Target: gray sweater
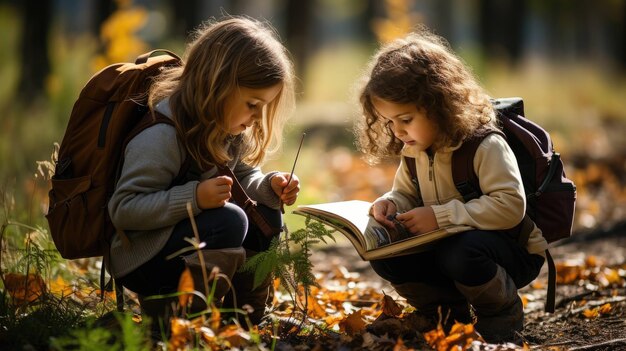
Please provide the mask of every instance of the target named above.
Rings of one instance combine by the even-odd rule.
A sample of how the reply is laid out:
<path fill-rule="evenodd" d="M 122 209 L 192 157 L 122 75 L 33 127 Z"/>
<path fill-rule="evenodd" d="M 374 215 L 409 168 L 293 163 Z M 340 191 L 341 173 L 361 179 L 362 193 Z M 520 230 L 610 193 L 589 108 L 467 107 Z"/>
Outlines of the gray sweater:
<path fill-rule="evenodd" d="M 155 256 L 164 246 L 171 234 L 175 225 L 188 217 L 186 206 L 187 202 L 191 203 L 194 215 L 201 213 L 196 200 L 196 188 L 199 182 L 192 181 L 169 188 L 170 184 L 177 175 L 186 156 L 184 148 L 178 140 L 174 126 L 166 124 L 158 124 L 143 131 L 129 142 L 124 155 L 125 159 L 115 191 L 109 203 L 109 214 L 116 229 L 124 231 L 125 235 L 129 238 L 129 242 L 124 242 L 121 236 L 116 234 L 113 238 L 108 261 L 108 268 L 111 275 L 116 278 L 122 277 L 131 272 Z M 240 150 L 234 141 L 229 147 L 233 159 L 228 164 L 246 192 L 251 198 L 272 208 L 278 208 L 280 204 L 278 196 L 271 189 L 270 180 L 277 172 L 263 174 L 259 167 L 252 167 L 240 161 Z M 156 110 L 168 116 L 172 116 L 166 99 L 157 105 Z M 201 174 L 201 179 L 209 179 L 217 173 L 214 167 Z"/>

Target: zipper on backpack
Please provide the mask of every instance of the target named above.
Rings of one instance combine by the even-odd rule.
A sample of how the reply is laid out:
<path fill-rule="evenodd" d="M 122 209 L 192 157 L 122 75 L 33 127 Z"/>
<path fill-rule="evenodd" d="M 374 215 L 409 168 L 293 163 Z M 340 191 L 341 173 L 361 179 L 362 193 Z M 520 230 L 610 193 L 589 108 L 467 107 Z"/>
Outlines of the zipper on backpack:
<path fill-rule="evenodd" d="M 108 128 L 112 115 L 115 106 L 115 102 L 109 102 L 106 107 L 104 114 L 99 131 L 97 144 L 98 148 L 104 148 L 106 141 L 106 136 Z"/>

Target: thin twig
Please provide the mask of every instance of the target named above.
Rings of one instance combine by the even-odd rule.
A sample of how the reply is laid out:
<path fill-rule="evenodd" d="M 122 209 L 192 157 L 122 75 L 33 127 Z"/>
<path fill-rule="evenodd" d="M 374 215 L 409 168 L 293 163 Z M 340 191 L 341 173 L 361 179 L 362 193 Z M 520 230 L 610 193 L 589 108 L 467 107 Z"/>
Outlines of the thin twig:
<path fill-rule="evenodd" d="M 288 181 L 285 187 L 283 188 L 285 189 L 290 185 L 291 181 L 292 180 L 296 165 L 299 155 L 306 133 L 303 133 L 300 142 L 294 161 Z M 284 215 L 285 212 L 284 209 L 284 205 L 281 198 L 280 203 L 280 207 L 281 211 Z"/>
<path fill-rule="evenodd" d="M 556 305 L 555 307 L 558 308 L 563 307 L 572 301 L 577 301 L 590 295 L 592 295 L 598 291 L 586 291 L 582 293 L 571 296 L 565 297 L 560 300 L 559 301 Z"/>
<path fill-rule="evenodd" d="M 617 296 L 607 299 L 587 302 L 585 305 L 578 308 L 571 308 L 564 312 L 557 315 L 556 314 L 551 318 L 546 321 L 546 323 L 550 323 L 579 313 L 589 308 L 601 306 L 607 303 L 612 303 L 624 301 L 626 300 L 626 297 L 622 296 Z"/>
<path fill-rule="evenodd" d="M 590 301 L 588 302 L 584 305 L 578 308 L 570 310 L 569 313 L 572 314 L 576 314 L 593 307 L 596 307 L 601 306 L 607 303 L 612 303 L 624 301 L 626 300 L 626 296 L 617 296 L 607 299 L 594 301 Z"/>
<path fill-rule="evenodd" d="M 190 220 L 196 241 L 197 249 L 204 281 L 205 295 L 207 298 L 209 295 L 209 286 L 207 273 L 202 250 L 201 251 L 200 244 L 200 240 L 198 231 L 197 227 L 193 213 L 191 202 L 187 202 L 186 207 Z"/>
<path fill-rule="evenodd" d="M 621 338 L 619 339 L 615 339 L 602 342 L 594 344 L 587 345 L 576 347 L 570 348 L 569 351 L 587 350 L 596 348 L 603 347 L 614 344 L 625 343 L 626 343 L 626 338 Z"/>

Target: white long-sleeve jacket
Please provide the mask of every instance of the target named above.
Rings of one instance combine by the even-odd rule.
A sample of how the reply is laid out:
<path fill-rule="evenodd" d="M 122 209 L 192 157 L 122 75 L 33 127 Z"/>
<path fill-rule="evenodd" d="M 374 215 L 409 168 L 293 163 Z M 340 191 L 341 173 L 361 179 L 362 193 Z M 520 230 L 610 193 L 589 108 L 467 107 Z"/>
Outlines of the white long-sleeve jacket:
<path fill-rule="evenodd" d="M 459 232 L 474 228 L 484 230 L 504 230 L 516 226 L 524 216 L 526 203 L 520 172 L 514 154 L 504 139 L 497 134 L 490 134 L 481 143 L 476 152 L 473 162 L 474 169 L 478 177 L 483 196 L 466 203 L 454 185 L 451 168 L 452 152 L 460 146 L 444 148 L 431 155 L 412 147 L 405 147 L 402 151 L 402 156 L 415 157 L 419 189 L 412 182 L 410 173 L 403 158 L 395 176 L 392 190 L 381 197 L 395 203 L 399 211 L 406 211 L 419 206 L 432 206 L 439 226 L 451 232 Z M 547 242 L 543 237 L 540 229 L 535 226 L 530 235 L 527 245 L 528 252 L 534 254 L 542 254 L 547 247 Z"/>

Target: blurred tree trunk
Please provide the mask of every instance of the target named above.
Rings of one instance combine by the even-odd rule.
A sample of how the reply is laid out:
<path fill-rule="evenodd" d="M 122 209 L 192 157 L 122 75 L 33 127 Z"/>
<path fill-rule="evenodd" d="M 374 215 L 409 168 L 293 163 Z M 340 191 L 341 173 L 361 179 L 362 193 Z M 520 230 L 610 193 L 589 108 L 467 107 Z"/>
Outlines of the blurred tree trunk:
<path fill-rule="evenodd" d="M 204 12 L 200 10 L 203 2 L 202 0 L 187 0 L 183 1 L 179 0 L 169 0 L 169 7 L 173 10 L 174 22 L 174 30 L 172 34 L 176 36 L 185 38 L 195 30 L 197 26 L 206 19 L 202 17 Z M 217 15 L 215 17 L 219 18 L 221 16 Z"/>
<path fill-rule="evenodd" d="M 313 9 L 313 0 L 287 0 L 286 9 L 286 26 L 285 26 L 287 46 L 293 57 L 297 76 L 300 78 L 305 71 L 308 57 L 310 53 L 312 15 Z"/>
<path fill-rule="evenodd" d="M 18 100 L 26 104 L 31 103 L 33 99 L 43 95 L 45 91 L 45 81 L 50 71 L 50 64 L 48 52 L 48 37 L 50 28 L 52 12 L 52 0 L 26 0 L 19 3 L 22 17 L 22 36 L 20 44 L 20 57 L 21 61 L 20 72 L 20 79 L 18 87 Z"/>
<path fill-rule="evenodd" d="M 99 38 L 101 28 L 104 22 L 116 9 L 116 5 L 114 0 L 96 0 L 94 7 L 92 25 L 92 29 L 91 29 L 95 36 Z"/>
<path fill-rule="evenodd" d="M 621 27 L 621 33 L 618 37 L 618 58 L 621 65 L 621 69 L 626 71 L 626 4 L 622 3 L 621 13 L 619 26 Z"/>
<path fill-rule="evenodd" d="M 366 0 L 367 4 L 365 10 L 362 14 L 362 18 L 358 21 L 359 27 L 359 31 L 361 34 L 363 40 L 368 43 L 376 43 L 378 39 L 374 30 L 373 25 L 373 21 L 379 18 L 383 18 L 385 15 L 384 2 L 377 0 Z"/>
<path fill-rule="evenodd" d="M 435 2 L 436 23 L 435 21 L 435 27 L 437 34 L 443 37 L 452 44 L 454 39 L 452 35 L 453 31 L 452 15 L 454 10 L 452 2 L 449 0 L 439 0 Z"/>
<path fill-rule="evenodd" d="M 523 27 L 526 14 L 526 5 L 524 0 L 481 0 L 479 9 L 480 13 L 480 31 L 481 41 L 486 54 L 491 57 L 497 57 L 509 59 L 511 63 L 517 63 L 522 57 L 522 49 Z"/>

